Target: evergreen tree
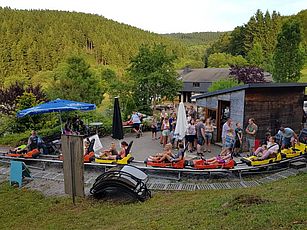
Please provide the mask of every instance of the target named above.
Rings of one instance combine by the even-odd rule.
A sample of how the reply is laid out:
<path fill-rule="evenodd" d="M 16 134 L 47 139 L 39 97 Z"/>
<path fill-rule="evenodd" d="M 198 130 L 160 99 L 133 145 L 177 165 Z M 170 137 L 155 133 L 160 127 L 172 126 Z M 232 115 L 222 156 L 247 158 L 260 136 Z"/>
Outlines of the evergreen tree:
<path fill-rule="evenodd" d="M 299 23 L 295 20 L 289 19 L 282 27 L 282 31 L 278 36 L 276 48 L 274 55 L 274 60 L 273 79 L 277 82 L 297 82 L 300 78 L 300 72 L 303 66 L 304 62 L 304 56 L 300 46 L 302 39 L 301 31 Z"/>

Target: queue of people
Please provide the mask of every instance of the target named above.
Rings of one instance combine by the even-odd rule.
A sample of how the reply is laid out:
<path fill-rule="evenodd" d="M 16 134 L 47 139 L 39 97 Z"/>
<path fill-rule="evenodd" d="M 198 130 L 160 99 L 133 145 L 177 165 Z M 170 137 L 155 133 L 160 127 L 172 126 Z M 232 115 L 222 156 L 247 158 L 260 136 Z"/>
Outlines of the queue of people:
<path fill-rule="evenodd" d="M 265 132 L 264 142 L 261 146 L 255 149 L 256 135 L 257 135 L 258 127 L 255 122 L 255 118 L 249 118 L 247 126 L 244 133 L 240 123 L 236 123 L 236 128 L 233 127 L 233 122 L 231 118 L 228 118 L 226 122 L 223 124 L 222 133 L 222 138 L 223 148 L 226 149 L 232 148 L 233 152 L 233 156 L 241 156 L 242 151 L 243 137 L 245 135 L 246 142 L 248 150 L 248 156 L 257 156 L 256 159 L 263 160 L 273 156 L 278 152 L 280 148 L 282 149 L 290 147 L 294 147 L 298 141 L 298 137 L 296 133 L 292 129 L 288 127 L 281 126 L 278 132 L 275 136 L 272 136 L 268 128 L 266 134 Z"/>

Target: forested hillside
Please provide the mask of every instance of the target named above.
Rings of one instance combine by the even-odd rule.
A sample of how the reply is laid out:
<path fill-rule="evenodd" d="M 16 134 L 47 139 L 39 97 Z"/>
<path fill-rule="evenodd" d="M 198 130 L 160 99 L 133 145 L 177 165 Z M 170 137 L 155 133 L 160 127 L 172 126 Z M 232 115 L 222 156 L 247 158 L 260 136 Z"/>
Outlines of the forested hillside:
<path fill-rule="evenodd" d="M 271 73 L 273 69 L 272 63 L 278 35 L 281 31 L 282 25 L 289 20 L 295 20 L 300 24 L 300 28 L 302 39 L 301 49 L 306 49 L 307 39 L 307 10 L 303 10 L 296 15 L 290 16 L 282 16 L 277 12 L 273 11 L 271 15 L 268 11 L 264 13 L 262 11 L 258 10 L 250 19 L 247 23 L 236 27 L 232 32 L 222 34 L 206 51 L 205 59 L 206 61 L 206 66 L 212 67 L 216 67 L 216 60 L 210 60 L 211 55 L 219 56 L 220 59 L 225 57 L 226 54 L 245 58 L 248 64 L 257 66 L 263 68 Z"/>
<path fill-rule="evenodd" d="M 141 44 L 164 43 L 170 50 L 174 50 L 180 59 L 186 54 L 186 47 L 179 42 L 169 38 L 145 31 L 107 19 L 101 16 L 81 13 L 43 10 L 13 10 L 9 8 L 0 8 L 0 87 L 3 83 L 5 78 L 30 78 L 35 74 L 40 71 L 52 70 L 69 55 L 74 54 L 83 56 L 92 65 L 106 65 L 115 66 L 121 68 L 126 68 L 130 60 L 137 52 Z"/>
<path fill-rule="evenodd" d="M 178 39 L 190 45 L 201 45 L 208 44 L 212 42 L 217 40 L 220 36 L 228 32 L 195 32 L 193 33 L 176 33 L 166 34 L 162 35 L 165 36 Z"/>

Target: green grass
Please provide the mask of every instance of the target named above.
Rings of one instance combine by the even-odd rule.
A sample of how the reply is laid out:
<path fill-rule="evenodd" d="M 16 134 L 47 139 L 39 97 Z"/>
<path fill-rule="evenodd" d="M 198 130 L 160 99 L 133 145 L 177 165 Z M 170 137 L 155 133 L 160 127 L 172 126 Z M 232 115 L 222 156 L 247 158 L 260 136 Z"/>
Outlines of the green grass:
<path fill-rule="evenodd" d="M 184 192 L 160 192 L 155 194 L 153 198 L 143 203 L 129 203 L 104 201 L 97 201 L 89 198 L 83 199 L 78 199 L 76 206 L 72 205 L 71 199 L 67 198 L 50 197 L 46 198 L 38 192 L 29 191 L 25 189 L 20 190 L 16 188 L 9 187 L 6 183 L 0 185 L 0 229 L 122 229 L 242 229 L 307 229 L 307 174 L 300 175 L 262 186 L 253 188 L 229 190 Z"/>

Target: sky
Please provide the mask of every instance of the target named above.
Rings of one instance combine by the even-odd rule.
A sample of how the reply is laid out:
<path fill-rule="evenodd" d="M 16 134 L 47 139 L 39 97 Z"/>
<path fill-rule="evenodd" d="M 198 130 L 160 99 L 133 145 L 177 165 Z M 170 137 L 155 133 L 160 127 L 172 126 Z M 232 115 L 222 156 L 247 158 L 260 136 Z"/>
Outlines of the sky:
<path fill-rule="evenodd" d="M 259 9 L 263 11 L 269 10 L 270 14 L 274 10 L 278 12 L 282 15 L 290 15 L 295 14 L 302 10 L 307 8 L 307 0 L 0 0 L 0 6 L 21 9 L 44 9 L 68 11 L 82 12 L 100 15 L 118 22 L 127 24 L 148 31 L 161 34 L 168 33 L 182 32 L 183 33 L 213 31 L 231 31 L 237 26 L 242 25 L 248 21 L 253 14 Z"/>

